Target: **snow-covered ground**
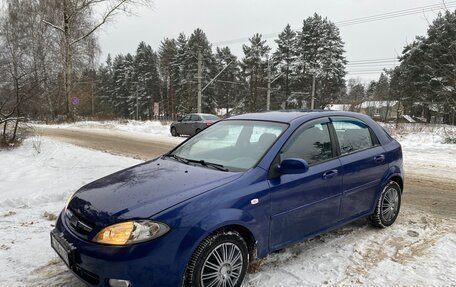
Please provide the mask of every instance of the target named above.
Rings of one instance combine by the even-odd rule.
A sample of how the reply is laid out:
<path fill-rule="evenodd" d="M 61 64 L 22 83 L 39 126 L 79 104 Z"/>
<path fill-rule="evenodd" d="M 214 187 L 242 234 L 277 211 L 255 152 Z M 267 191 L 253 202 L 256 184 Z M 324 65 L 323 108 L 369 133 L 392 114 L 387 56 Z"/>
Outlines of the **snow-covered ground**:
<path fill-rule="evenodd" d="M 151 136 L 159 138 L 172 138 L 170 131 L 170 124 L 163 124 L 159 121 L 144 121 L 126 120 L 124 121 L 82 121 L 73 123 L 52 125 L 34 124 L 33 127 L 60 128 L 76 128 L 97 129 L 114 130 L 119 131 L 123 131 L 139 135 Z"/>
<path fill-rule="evenodd" d="M 68 282 L 78 282 L 67 275 L 64 267 L 54 253 L 49 244 L 49 233 L 53 227 L 55 219 L 70 195 L 81 186 L 96 179 L 140 162 L 131 158 L 116 156 L 101 152 L 86 149 L 45 139 L 35 138 L 29 138 L 18 148 L 8 151 L 0 151 L 0 161 L 3 165 L 0 174 L 0 286 L 68 286 Z M 54 278 L 59 272 L 63 274 L 63 278 Z"/>
<path fill-rule="evenodd" d="M 412 174 L 416 177 L 420 177 L 427 180 L 441 180 L 455 184 L 452 191 L 456 191 L 456 177 L 454 173 L 456 169 L 456 144 L 444 144 L 446 138 L 451 137 L 456 138 L 456 127 L 448 126 L 429 126 L 417 124 L 405 124 L 396 130 L 392 130 L 393 136 L 401 143 L 403 150 L 403 156 L 405 169 L 406 173 Z"/>
<path fill-rule="evenodd" d="M 243 287 L 347 285 L 392 286 L 447 286 L 456 285 L 456 218 L 442 218 L 404 207 L 396 224 L 389 228 L 381 230 L 371 227 L 363 220 L 272 254 L 260 262 L 256 272 L 248 274 Z M 49 242 L 49 233 L 53 227 L 55 218 L 71 194 L 82 185 L 105 175 L 140 162 L 136 160 L 82 148 L 42 138 L 33 137 L 28 139 L 16 149 L 0 151 L 0 162 L 4 163 L 0 173 L 0 286 L 83 286 L 67 269 L 51 248 Z M 397 136 L 403 146 L 405 163 L 413 161 L 424 172 L 443 171 L 447 169 L 456 170 L 456 145 L 441 144 L 437 133 L 403 133 Z M 114 124 L 107 128 L 159 136 L 160 132 L 146 131 L 140 126 L 135 128 Z M 444 174 L 454 181 L 454 176 L 449 172 Z M 167 127 L 161 136 L 169 137 Z M 91 124 L 83 127 L 88 129 Z"/>

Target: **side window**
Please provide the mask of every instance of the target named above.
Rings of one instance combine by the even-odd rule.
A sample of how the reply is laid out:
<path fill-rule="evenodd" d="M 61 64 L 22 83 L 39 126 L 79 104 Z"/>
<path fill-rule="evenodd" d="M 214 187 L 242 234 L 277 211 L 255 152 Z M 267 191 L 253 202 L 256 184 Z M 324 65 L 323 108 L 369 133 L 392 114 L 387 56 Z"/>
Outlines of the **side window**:
<path fill-rule="evenodd" d="M 199 116 L 197 115 L 191 115 L 190 120 L 191 121 L 200 121 L 201 120 Z"/>
<path fill-rule="evenodd" d="M 356 120 L 344 119 L 337 119 L 333 121 L 333 125 L 336 131 L 337 137 L 340 145 L 341 155 L 342 155 L 369 148 L 373 146 L 373 143 L 370 132 L 369 127 L 363 123 Z"/>
<path fill-rule="evenodd" d="M 185 116 L 184 116 L 181 121 L 184 122 L 189 121 L 190 117 L 189 115 Z"/>
<path fill-rule="evenodd" d="M 307 161 L 309 165 L 318 163 L 332 158 L 333 156 L 332 147 L 328 127 L 326 123 L 321 123 L 301 129 L 295 132 L 295 133 L 291 139 L 285 146 L 280 154 L 281 160 L 288 158 L 301 158 Z"/>

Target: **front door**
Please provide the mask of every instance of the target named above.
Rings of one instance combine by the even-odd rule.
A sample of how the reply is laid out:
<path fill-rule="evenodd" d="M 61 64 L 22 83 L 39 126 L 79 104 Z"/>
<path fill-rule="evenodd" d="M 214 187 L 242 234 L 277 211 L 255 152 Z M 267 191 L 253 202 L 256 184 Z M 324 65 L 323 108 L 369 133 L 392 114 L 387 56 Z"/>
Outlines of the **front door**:
<path fill-rule="evenodd" d="M 298 129 L 284 146 L 278 156 L 278 162 L 288 158 L 300 158 L 306 160 L 310 166 L 308 171 L 302 174 L 287 174 L 277 175 L 269 180 L 271 191 L 271 214 L 270 237 L 270 249 L 277 249 L 317 232 L 321 231 L 336 223 L 339 217 L 339 213 L 342 184 L 342 178 L 340 174 L 341 164 L 335 153 L 330 137 L 329 128 L 329 119 L 325 118 L 306 123 Z M 276 168 L 273 163 L 272 168 Z"/>

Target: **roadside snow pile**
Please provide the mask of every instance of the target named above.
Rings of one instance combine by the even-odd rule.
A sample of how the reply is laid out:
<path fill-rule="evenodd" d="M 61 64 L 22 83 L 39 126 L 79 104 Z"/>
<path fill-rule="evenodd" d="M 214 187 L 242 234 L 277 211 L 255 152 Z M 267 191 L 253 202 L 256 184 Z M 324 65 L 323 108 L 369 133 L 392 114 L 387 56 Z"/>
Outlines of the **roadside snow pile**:
<path fill-rule="evenodd" d="M 6 150 L 0 151 L 0 160 L 2 167 L 0 174 L 0 267 L 0 278 L 1 286 L 70 286 L 72 281 L 77 282 L 74 278 L 70 276 L 51 248 L 49 242 L 49 233 L 52 229 L 55 219 L 72 193 L 83 185 L 96 179 L 114 172 L 141 162 L 137 160 L 82 148 L 36 137 L 25 140 L 21 146 L 13 150 Z M 49 282 L 43 282 L 41 277 L 49 275 Z M 56 278 L 59 272 L 64 276 L 63 281 Z M 38 278 L 30 280 L 33 273 L 39 274 Z M 78 286 L 83 286 L 78 282 Z"/>
<path fill-rule="evenodd" d="M 408 174 L 414 174 L 415 178 L 419 178 L 422 180 L 433 181 L 437 179 L 445 181 L 449 186 L 453 186 L 452 190 L 456 192 L 456 178 L 453 171 L 456 170 L 456 144 L 444 143 L 446 138 L 450 135 L 456 135 L 456 127 L 448 126 L 423 126 L 419 127 L 411 124 L 404 127 L 401 132 L 397 132 L 395 137 L 402 145 L 404 164 L 406 172 L 406 178 Z"/>
<path fill-rule="evenodd" d="M 70 124 L 48 125 L 35 124 L 34 126 L 38 127 L 57 128 L 81 128 L 102 129 L 122 131 L 143 135 L 151 136 L 166 137 L 172 137 L 170 133 L 170 125 L 164 125 L 159 121 L 142 121 L 129 120 L 125 121 L 83 121 Z"/>
<path fill-rule="evenodd" d="M 414 143 L 418 145 L 421 144 L 444 143 L 452 143 L 452 141 L 456 140 L 456 126 L 437 124 L 408 123 L 400 123 L 397 128 L 395 124 L 385 123 L 378 123 L 382 125 L 392 136 L 400 141 L 404 139 Z"/>

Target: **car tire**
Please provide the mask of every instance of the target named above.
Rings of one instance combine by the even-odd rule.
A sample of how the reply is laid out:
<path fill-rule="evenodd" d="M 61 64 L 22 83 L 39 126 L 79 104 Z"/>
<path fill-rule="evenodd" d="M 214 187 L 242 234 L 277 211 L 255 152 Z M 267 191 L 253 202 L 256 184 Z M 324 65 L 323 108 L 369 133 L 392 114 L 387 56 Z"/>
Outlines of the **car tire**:
<path fill-rule="evenodd" d="M 401 204 L 401 198 L 402 192 L 400 187 L 398 183 L 394 181 L 390 181 L 384 188 L 376 205 L 375 211 L 369 218 L 372 224 L 377 227 L 384 228 L 392 225 L 395 221 L 399 213 Z"/>
<path fill-rule="evenodd" d="M 198 134 L 201 130 L 202 129 L 198 128 L 196 129 L 194 134 Z"/>
<path fill-rule="evenodd" d="M 174 137 L 180 136 L 179 135 L 177 132 L 177 131 L 175 127 L 172 127 L 171 130 L 171 135 Z"/>
<path fill-rule="evenodd" d="M 246 242 L 238 232 L 231 230 L 220 230 L 204 239 L 197 248 L 190 259 L 187 269 L 183 286 L 202 287 L 208 286 L 214 284 L 213 286 L 223 286 L 240 287 L 245 276 L 249 262 L 249 252 Z"/>

